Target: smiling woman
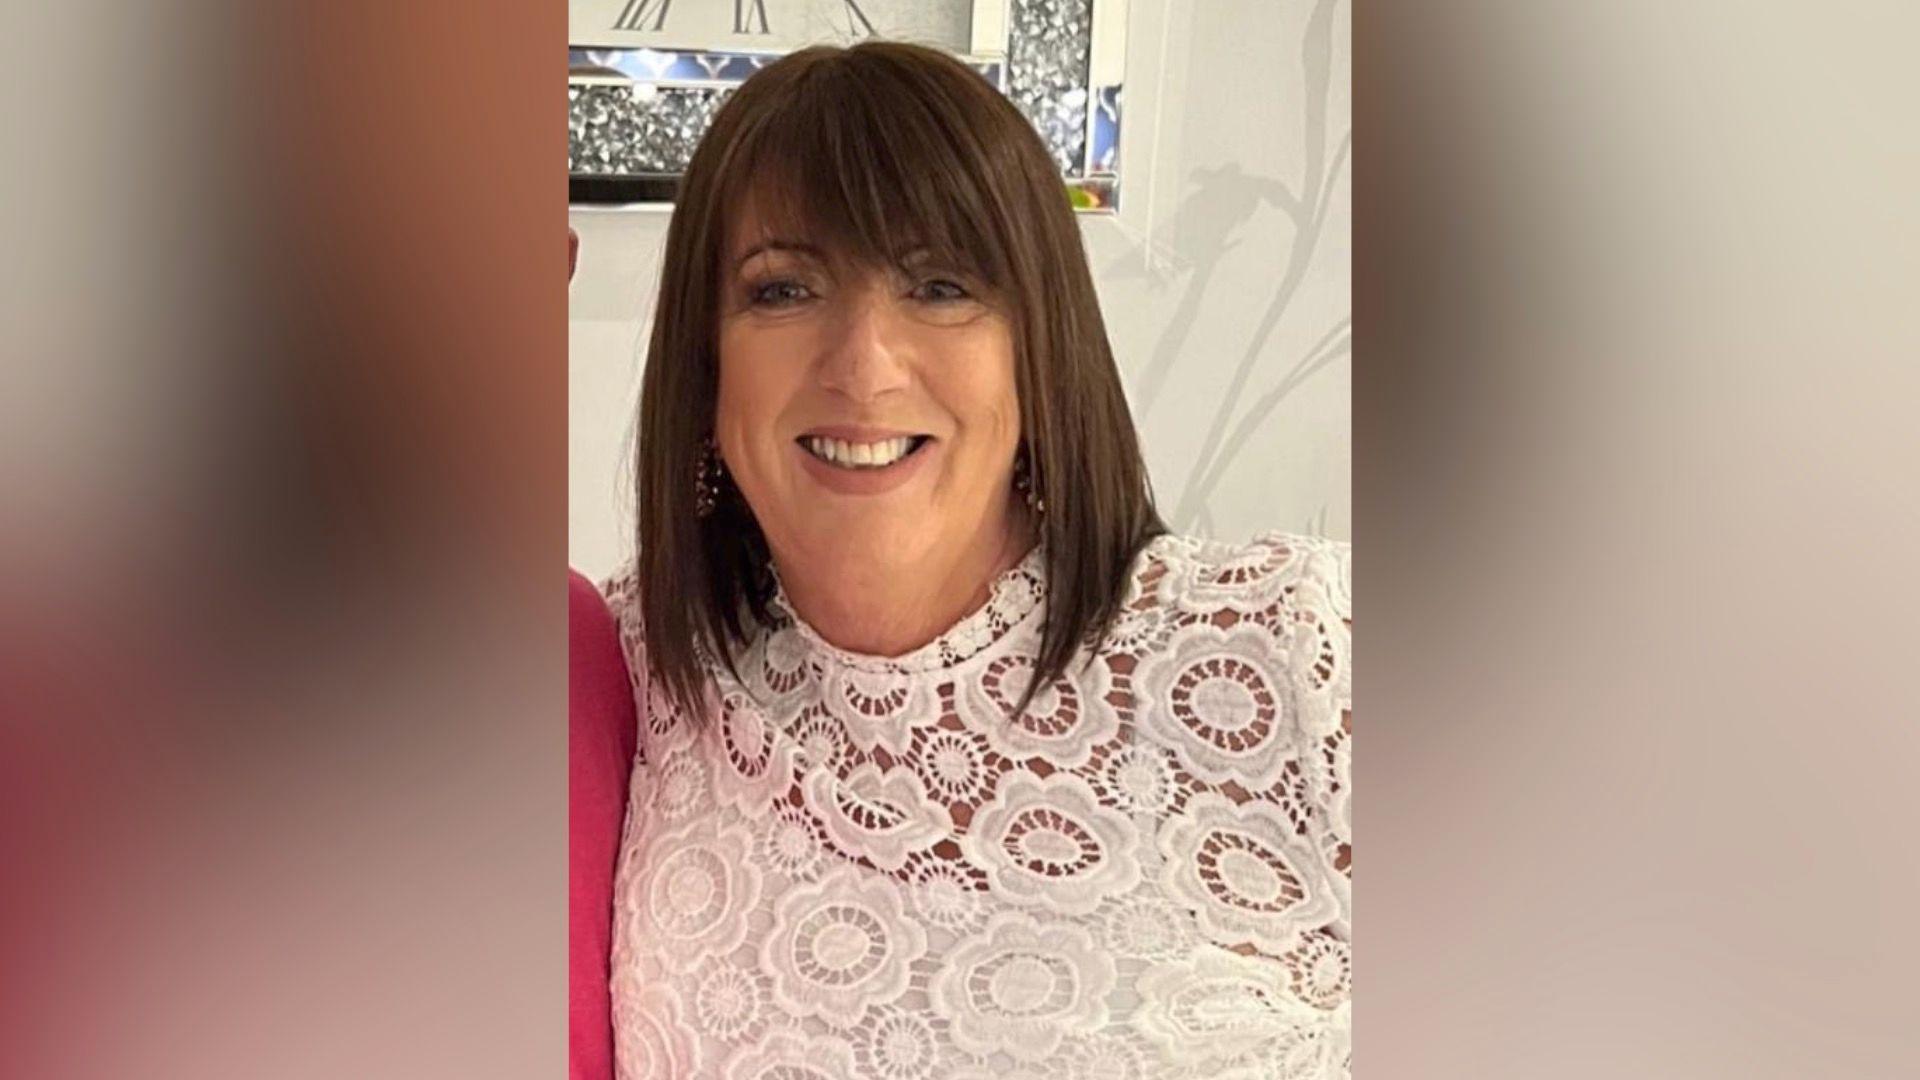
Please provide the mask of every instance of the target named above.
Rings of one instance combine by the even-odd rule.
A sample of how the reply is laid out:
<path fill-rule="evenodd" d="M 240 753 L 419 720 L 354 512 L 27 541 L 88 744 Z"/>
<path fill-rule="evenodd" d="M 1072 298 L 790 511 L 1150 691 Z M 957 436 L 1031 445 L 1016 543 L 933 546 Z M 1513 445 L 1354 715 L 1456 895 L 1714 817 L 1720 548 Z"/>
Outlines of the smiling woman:
<path fill-rule="evenodd" d="M 642 396 L 638 458 L 641 568 L 646 581 L 705 582 L 705 597 L 643 591 L 655 667 L 678 702 L 697 709 L 702 673 L 696 644 L 724 659 L 766 618 L 774 566 L 808 565 L 811 572 L 784 584 L 809 620 L 853 650 L 894 655 L 925 643 L 984 600 L 986 585 L 1043 538 L 1051 596 L 1039 671 L 1058 676 L 1080 643 L 1112 619 L 1128 569 L 1142 544 L 1161 531 L 1074 218 L 1056 167 L 1032 127 L 997 90 L 958 62 L 927 48 L 879 42 L 846 50 L 819 47 L 794 54 L 748 80 L 720 112 L 689 165 L 672 219 Z M 918 439 L 912 455 L 890 469 L 855 475 L 807 451 L 807 437 L 837 440 L 856 465 L 886 438 Z M 1037 502 L 1052 477 L 1071 478 L 1078 494 L 1038 522 L 1004 498 L 1018 461 Z M 690 475 L 723 473 L 714 514 L 696 515 Z"/>
<path fill-rule="evenodd" d="M 1030 548 L 1037 524 L 1005 497 L 1021 431 L 1011 318 L 977 273 L 952 269 L 921 252 L 906 252 L 889 264 L 866 265 L 806 243 L 780 240 L 750 208 L 731 229 L 734 245 L 747 248 L 727 289 L 719 336 L 718 453 L 760 525 L 776 564 L 811 568 L 787 582 L 790 598 L 828 638 L 858 652 L 897 655 L 925 643 L 984 600 L 984 586 Z M 952 569 L 947 575 L 915 573 L 930 567 Z"/>
<path fill-rule="evenodd" d="M 1345 1076 L 1348 1070 L 1350 877 L 1350 561 L 1344 544 L 1275 535 L 1238 547 L 1170 537 L 1159 522 L 1069 202 L 1045 146 L 1017 110 L 976 74 L 938 52 L 894 43 L 793 53 L 752 78 L 723 107 L 690 164 L 671 222 L 641 397 L 639 560 L 609 588 L 643 716 L 613 893 L 612 1028 L 624 1076 L 890 1078 L 1040 1075 L 1152 1078 Z"/>

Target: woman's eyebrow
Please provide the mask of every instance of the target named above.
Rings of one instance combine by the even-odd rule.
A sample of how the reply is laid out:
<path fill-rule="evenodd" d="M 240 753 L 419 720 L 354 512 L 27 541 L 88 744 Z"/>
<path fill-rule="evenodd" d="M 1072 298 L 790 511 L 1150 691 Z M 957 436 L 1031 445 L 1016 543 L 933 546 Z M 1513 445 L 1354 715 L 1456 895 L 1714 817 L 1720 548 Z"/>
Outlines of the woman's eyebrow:
<path fill-rule="evenodd" d="M 802 242 L 777 239 L 769 239 L 751 247 L 736 260 L 735 267 L 736 274 L 753 256 L 770 251 L 787 251 L 805 255 L 818 260 L 821 256 L 820 249 L 813 245 Z"/>

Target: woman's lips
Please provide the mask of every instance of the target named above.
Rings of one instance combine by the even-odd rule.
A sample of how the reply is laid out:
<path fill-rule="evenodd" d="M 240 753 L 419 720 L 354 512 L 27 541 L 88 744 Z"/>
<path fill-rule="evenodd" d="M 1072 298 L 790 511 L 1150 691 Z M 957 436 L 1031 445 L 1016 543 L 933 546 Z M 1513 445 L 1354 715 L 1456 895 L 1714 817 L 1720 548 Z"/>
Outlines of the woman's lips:
<path fill-rule="evenodd" d="M 864 425 L 842 425 L 823 425 L 808 429 L 800 434 L 799 438 L 816 437 L 825 437 L 851 442 L 875 442 L 891 438 L 917 436 L 927 434 L 923 431 L 907 428 L 892 428 Z"/>
<path fill-rule="evenodd" d="M 940 449 L 938 440 L 929 436 L 906 433 L 877 433 L 861 432 L 862 438 L 851 438 L 831 433 L 836 429 L 815 429 L 794 442 L 792 452 L 799 457 L 804 472 L 819 485 L 836 494 L 852 496 L 869 496 L 887 493 L 906 483 L 924 467 L 927 460 Z M 804 445 L 809 437 L 837 439 L 844 442 L 870 445 L 892 438 L 911 437 L 916 444 L 902 457 L 884 466 L 865 465 L 843 466 L 822 459 Z"/>
<path fill-rule="evenodd" d="M 817 458 L 830 464 L 846 468 L 878 468 L 891 465 L 920 448 L 926 437 L 902 435 L 871 441 L 850 441 L 821 436 L 804 436 L 796 441 Z"/>

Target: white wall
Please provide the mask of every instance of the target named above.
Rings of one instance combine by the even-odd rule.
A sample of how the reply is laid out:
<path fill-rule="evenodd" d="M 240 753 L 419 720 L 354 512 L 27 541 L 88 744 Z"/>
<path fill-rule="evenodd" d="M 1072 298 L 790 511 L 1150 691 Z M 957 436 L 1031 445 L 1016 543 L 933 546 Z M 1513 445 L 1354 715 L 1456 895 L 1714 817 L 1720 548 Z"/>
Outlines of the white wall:
<path fill-rule="evenodd" d="M 1111 339 L 1130 394 L 1162 513 L 1175 530 L 1237 539 L 1271 528 L 1351 538 L 1350 310 L 1350 18 L 1345 0 L 1131 0 L 1122 124 L 1121 213 L 1080 219 Z M 570 323 L 570 559 L 589 576 L 603 577 L 631 552 L 630 454 L 647 312 L 656 287 L 667 218 L 664 211 L 575 208 L 569 216 L 582 241 Z"/>

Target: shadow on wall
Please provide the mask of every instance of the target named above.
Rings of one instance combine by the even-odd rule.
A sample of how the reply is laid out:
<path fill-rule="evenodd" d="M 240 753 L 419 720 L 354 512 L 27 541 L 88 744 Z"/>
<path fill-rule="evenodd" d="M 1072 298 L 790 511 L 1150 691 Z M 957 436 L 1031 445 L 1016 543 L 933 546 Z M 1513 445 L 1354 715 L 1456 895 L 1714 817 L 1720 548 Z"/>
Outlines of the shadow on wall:
<path fill-rule="evenodd" d="M 1167 245 L 1149 237 L 1144 248 L 1111 263 L 1105 271 L 1113 281 L 1148 276 L 1155 289 L 1181 275 L 1187 277 L 1174 312 L 1132 388 L 1137 421 L 1145 424 L 1159 401 L 1178 358 L 1184 355 L 1203 300 L 1223 258 L 1241 242 L 1240 231 L 1264 208 L 1277 209 L 1292 220 L 1293 235 L 1277 287 L 1207 425 L 1203 444 L 1168 522 L 1175 531 L 1213 533 L 1210 499 L 1262 423 L 1313 375 L 1351 354 L 1351 313 L 1334 320 L 1267 391 L 1241 411 L 1237 407 L 1254 376 L 1273 365 L 1261 363 L 1269 341 L 1298 292 L 1325 235 L 1330 197 L 1351 154 L 1352 134 L 1350 125 L 1328 151 L 1335 0 L 1320 0 L 1308 19 L 1300 53 L 1305 81 L 1300 96 L 1305 150 L 1298 189 L 1280 178 L 1249 175 L 1236 163 L 1195 170 L 1188 181 L 1191 189 L 1167 226 L 1175 240 Z M 1327 512 L 1323 505 L 1302 531 L 1324 531 Z"/>

